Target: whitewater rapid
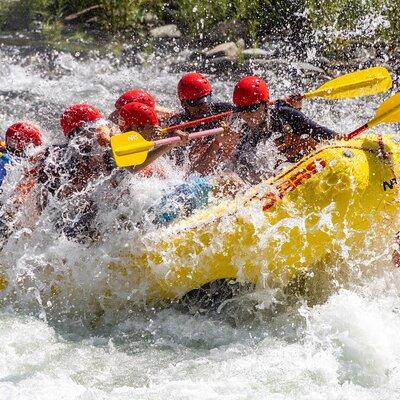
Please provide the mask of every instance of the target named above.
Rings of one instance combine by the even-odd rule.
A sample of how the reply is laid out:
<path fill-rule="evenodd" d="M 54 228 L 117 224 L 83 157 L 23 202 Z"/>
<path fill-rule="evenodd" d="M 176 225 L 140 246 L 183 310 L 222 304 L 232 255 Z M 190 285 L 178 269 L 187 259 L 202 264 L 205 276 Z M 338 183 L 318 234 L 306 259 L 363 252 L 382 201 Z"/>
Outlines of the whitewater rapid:
<path fill-rule="evenodd" d="M 98 221 L 103 240 L 90 248 L 58 236 L 45 214 L 29 232 L 21 231 L 12 237 L 1 253 L 1 265 L 7 265 L 12 284 L 7 296 L 0 299 L 0 399 L 271 399 L 275 400 L 344 399 L 398 399 L 400 395 L 400 277 L 387 260 L 368 258 L 354 275 L 331 282 L 328 275 L 312 286 L 309 294 L 284 293 L 278 289 L 239 294 L 217 311 L 192 315 L 176 303 L 151 306 L 136 302 L 141 289 L 128 295 L 121 290 L 121 296 L 111 301 L 105 296 L 105 271 L 110 262 L 118 261 L 122 249 L 134 252 L 141 243 L 142 232 L 136 229 L 122 229 L 114 222 L 121 213 L 135 222 L 168 186 L 182 182 L 184 174 L 166 163 L 167 179 L 127 177 L 116 192 L 104 181 L 92 187 L 92 194 L 101 201 Z M 48 143 L 58 143 L 64 141 L 58 126 L 58 115 L 72 102 L 89 102 L 108 113 L 121 92 L 132 87 L 142 87 L 155 94 L 160 105 L 178 109 L 175 90 L 179 74 L 170 72 L 160 57 L 147 66 L 127 68 L 108 58 L 81 58 L 58 52 L 27 54 L 17 48 L 2 47 L 0 51 L 0 128 L 2 132 L 15 120 L 30 119 L 42 126 Z M 339 131 L 347 132 L 367 120 L 384 96 L 338 102 L 316 101 L 305 104 L 304 112 L 321 123 Z M 293 85 L 298 90 L 312 89 L 319 83 L 297 76 L 263 70 L 257 70 L 270 79 L 272 95 L 277 97 L 290 92 Z M 220 100 L 228 100 L 236 77 L 231 78 L 211 76 L 215 93 Z M 12 179 L 1 196 L 6 197 L 12 186 Z M 54 301 L 51 295 L 56 289 L 59 300 Z M 365 273 L 365 267 L 370 267 L 372 273 Z"/>

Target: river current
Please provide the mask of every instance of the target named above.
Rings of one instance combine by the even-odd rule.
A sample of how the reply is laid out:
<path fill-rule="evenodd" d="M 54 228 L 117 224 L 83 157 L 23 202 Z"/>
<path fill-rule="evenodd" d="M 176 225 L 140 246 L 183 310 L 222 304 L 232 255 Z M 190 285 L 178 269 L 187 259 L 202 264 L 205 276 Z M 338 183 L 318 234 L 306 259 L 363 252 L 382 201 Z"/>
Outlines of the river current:
<path fill-rule="evenodd" d="M 1 264 L 9 273 L 12 290 L 0 298 L 0 399 L 97 399 L 262 399 L 281 400 L 398 399 L 400 394 L 400 276 L 387 258 L 367 255 L 362 268 L 370 267 L 371 273 L 353 273 L 344 278 L 319 277 L 317 283 L 310 281 L 304 294 L 265 289 L 239 293 L 217 310 L 193 314 L 178 304 L 148 305 L 135 301 L 135 292 L 107 303 L 99 301 L 104 290 L 104 270 L 125 248 L 130 251 L 141 245 L 141 233 L 133 229 L 119 230 L 115 223 L 117 213 L 122 211 L 134 221 L 168 186 L 182 182 L 184 174 L 166 163 L 167 179 L 150 179 L 127 178 L 116 191 L 104 182 L 90 188 L 100 207 L 99 225 L 102 240 L 91 248 L 59 237 L 46 214 L 28 228 L 20 229 L 2 249 Z M 14 120 L 27 119 L 35 121 L 43 128 L 48 143 L 58 143 L 64 140 L 58 125 L 58 115 L 72 102 L 90 102 L 107 113 L 112 111 L 115 100 L 124 89 L 142 87 L 155 94 L 160 105 L 178 109 L 175 92 L 179 74 L 170 72 L 161 56 L 147 65 L 138 67 L 121 66 L 108 58 L 79 58 L 69 54 L 52 52 L 24 53 L 24 49 L 4 46 L 0 50 L 0 128 L 2 133 Z M 321 123 L 339 131 L 348 131 L 365 122 L 385 95 L 365 99 L 334 102 L 318 100 L 305 103 L 304 112 Z M 306 79 L 299 70 L 297 75 L 260 69 L 256 72 L 269 78 L 272 95 L 278 97 L 293 90 L 312 89 L 329 77 Z M 216 97 L 228 101 L 236 78 L 210 76 Z M 17 176 L 12 173 L 2 195 L 3 201 Z M 59 299 L 55 302 L 49 294 L 56 280 Z"/>

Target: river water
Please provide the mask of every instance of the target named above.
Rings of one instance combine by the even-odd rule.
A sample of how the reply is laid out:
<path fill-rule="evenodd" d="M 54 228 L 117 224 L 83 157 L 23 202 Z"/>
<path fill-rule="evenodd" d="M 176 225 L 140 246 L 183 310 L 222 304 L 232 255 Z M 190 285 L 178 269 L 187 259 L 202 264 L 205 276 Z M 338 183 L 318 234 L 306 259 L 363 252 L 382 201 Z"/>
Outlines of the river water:
<path fill-rule="evenodd" d="M 135 297 L 105 304 L 99 300 L 104 290 L 104 268 L 124 247 L 132 251 L 141 244 L 139 233 L 134 230 L 119 231 L 114 225 L 115 209 L 123 209 L 133 219 L 169 185 L 181 182 L 184 174 L 167 165 L 167 180 L 129 178 L 115 194 L 106 184 L 92 189 L 103 206 L 100 219 L 103 241 L 89 248 L 59 237 L 46 216 L 28 231 L 20 230 L 2 250 L 1 263 L 11 278 L 12 295 L 2 297 L 0 312 L 0 399 L 274 399 L 278 400 L 341 399 L 398 399 L 400 394 L 400 276 L 386 257 L 368 255 L 362 262 L 362 273 L 347 274 L 346 279 L 321 276 L 317 282 L 310 281 L 304 294 L 262 289 L 240 293 L 220 309 L 201 313 L 192 313 L 175 303 L 152 306 L 134 303 Z M 69 103 L 85 101 L 110 113 L 114 101 L 123 90 L 130 87 L 144 87 L 154 94 L 162 105 L 176 108 L 175 90 L 179 74 L 168 72 L 162 56 L 143 67 L 126 67 L 106 58 L 80 59 L 64 53 L 25 53 L 23 48 L 3 46 L 0 50 L 0 128 L 3 132 L 8 125 L 18 119 L 32 119 L 42 126 L 48 143 L 63 141 L 57 122 L 58 115 Z M 305 104 L 305 112 L 320 122 L 339 131 L 347 131 L 368 119 L 384 96 L 367 99 L 337 102 L 316 101 Z M 294 84 L 306 90 L 315 87 L 323 78 L 315 81 L 298 76 L 259 70 L 260 74 L 268 76 L 273 96 L 289 93 Z M 236 77 L 231 78 L 212 76 L 214 91 L 221 100 L 228 100 Z M 63 278 L 57 281 L 60 299 L 56 302 L 48 295 L 54 282 L 60 274 Z"/>

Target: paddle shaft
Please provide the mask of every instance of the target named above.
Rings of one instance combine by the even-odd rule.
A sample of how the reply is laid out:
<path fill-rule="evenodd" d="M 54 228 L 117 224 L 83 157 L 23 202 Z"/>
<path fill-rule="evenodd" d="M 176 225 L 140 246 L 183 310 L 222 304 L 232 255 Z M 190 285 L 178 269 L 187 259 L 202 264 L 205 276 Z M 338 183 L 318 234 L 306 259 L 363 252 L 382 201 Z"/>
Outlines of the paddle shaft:
<path fill-rule="evenodd" d="M 223 113 L 217 114 L 187 122 L 167 127 L 163 128 L 162 127 L 162 131 L 166 133 L 171 131 L 180 130 L 196 126 L 201 124 L 208 123 L 220 120 L 230 116 L 234 114 L 234 111 L 228 111 Z M 272 105 L 277 101 L 271 101 L 270 104 Z M 300 98 L 304 98 L 303 94 Z"/>
<path fill-rule="evenodd" d="M 191 140 L 200 138 L 208 136 L 212 136 L 224 132 L 224 128 L 213 128 L 215 129 L 206 130 L 189 134 L 187 139 Z M 152 148 L 156 148 L 164 145 L 168 145 L 179 142 L 182 140 L 180 136 L 175 136 L 173 137 L 159 140 L 152 142 L 154 143 L 154 147 Z"/>
<path fill-rule="evenodd" d="M 363 125 L 351 132 L 345 136 L 344 137 L 343 139 L 347 141 L 352 139 L 357 136 L 363 132 L 367 129 L 369 128 L 369 124 L 367 123 Z"/>
<path fill-rule="evenodd" d="M 161 130 L 164 132 L 169 132 L 174 131 L 179 129 L 180 130 L 188 128 L 202 124 L 217 121 L 223 119 L 230 116 L 234 114 L 234 110 L 230 111 L 229 111 L 218 114 L 213 115 L 199 119 L 194 120 L 172 126 L 166 127 Z M 274 100 L 269 102 L 270 105 L 272 105 L 278 100 Z M 302 99 L 306 97 L 305 95 L 299 95 L 299 99 Z"/>
<path fill-rule="evenodd" d="M 357 136 L 366 130 L 366 129 L 371 128 L 381 123 L 389 123 L 400 122 L 400 92 L 385 101 L 376 111 L 374 118 L 368 122 L 358 128 L 344 137 L 344 140 L 349 140 Z"/>
<path fill-rule="evenodd" d="M 165 132 L 169 132 L 180 129 L 184 129 L 199 125 L 200 124 L 212 122 L 220 120 L 233 114 L 233 111 L 228 111 L 223 113 L 218 114 L 187 122 L 163 128 L 164 133 Z"/>

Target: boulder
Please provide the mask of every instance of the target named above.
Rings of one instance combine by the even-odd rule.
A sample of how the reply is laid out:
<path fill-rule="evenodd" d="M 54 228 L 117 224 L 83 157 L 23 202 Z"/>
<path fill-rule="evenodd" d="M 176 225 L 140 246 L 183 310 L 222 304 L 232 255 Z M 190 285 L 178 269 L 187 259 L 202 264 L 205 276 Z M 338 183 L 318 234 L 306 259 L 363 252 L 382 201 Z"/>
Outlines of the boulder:
<path fill-rule="evenodd" d="M 321 68 L 315 66 L 309 63 L 305 62 L 296 62 L 292 64 L 293 66 L 294 67 L 306 73 L 316 73 L 325 74 L 325 71 Z"/>
<path fill-rule="evenodd" d="M 154 38 L 180 38 L 182 35 L 180 31 L 177 26 L 173 24 L 169 24 L 169 25 L 160 26 L 150 30 L 150 35 Z"/>
<path fill-rule="evenodd" d="M 282 70 L 286 70 L 288 68 L 288 64 L 274 60 L 270 60 L 263 58 L 249 58 L 243 61 L 243 67 L 244 70 L 248 71 L 248 74 L 253 74 L 257 75 L 259 70 L 267 71 L 276 73 L 280 74 Z"/>
<path fill-rule="evenodd" d="M 269 52 L 265 50 L 258 48 L 253 48 L 249 49 L 246 49 L 241 52 L 242 56 L 243 54 L 244 59 L 249 59 L 254 58 L 259 59 L 268 58 L 271 56 Z"/>
<path fill-rule="evenodd" d="M 212 49 L 205 52 L 207 58 L 220 58 L 224 57 L 231 60 L 235 60 L 238 57 L 239 49 L 235 42 L 226 42 L 228 43 L 223 43 L 218 45 Z"/>
<path fill-rule="evenodd" d="M 206 73 L 210 73 L 219 75 L 242 74 L 244 70 L 243 69 L 243 64 L 224 56 L 221 57 L 218 57 L 206 59 L 199 57 L 194 57 L 190 60 L 177 60 L 170 65 L 171 70 L 175 72 L 187 71 L 200 70 Z"/>

